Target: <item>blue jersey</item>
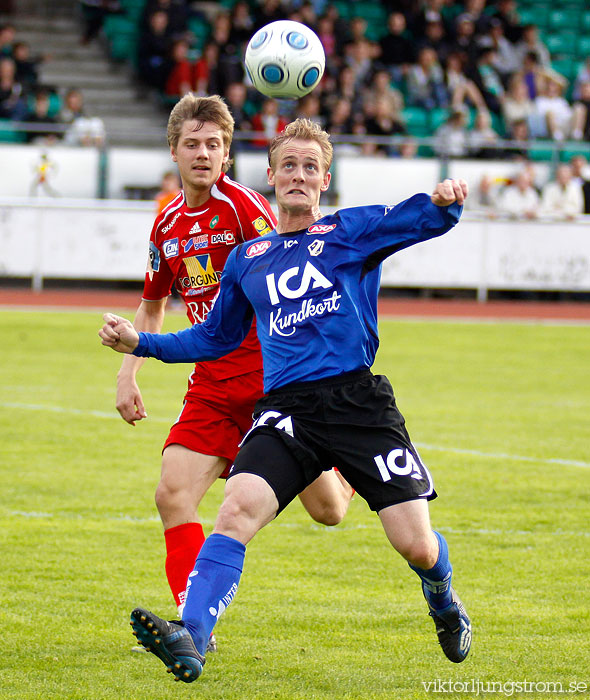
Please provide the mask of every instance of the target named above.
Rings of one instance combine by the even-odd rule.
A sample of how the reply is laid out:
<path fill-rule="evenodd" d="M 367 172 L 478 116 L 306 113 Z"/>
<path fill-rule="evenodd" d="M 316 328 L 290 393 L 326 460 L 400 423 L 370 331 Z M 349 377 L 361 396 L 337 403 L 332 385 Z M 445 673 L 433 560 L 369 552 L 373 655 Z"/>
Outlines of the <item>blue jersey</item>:
<path fill-rule="evenodd" d="M 214 359 L 230 352 L 239 346 L 247 333 L 255 313 L 263 358 L 265 391 L 296 382 L 316 380 L 372 366 L 378 346 L 377 309 L 381 262 L 396 251 L 445 233 L 457 223 L 462 209 L 457 203 L 447 207 L 435 207 L 427 194 L 418 194 L 395 206 L 367 206 L 344 209 L 324 217 L 305 230 L 280 235 L 275 231 L 259 240 L 243 243 L 232 251 L 224 268 L 218 297 L 205 323 L 171 334 L 162 335 L 142 333 L 134 355 L 157 358 L 166 362 L 188 362 Z"/>

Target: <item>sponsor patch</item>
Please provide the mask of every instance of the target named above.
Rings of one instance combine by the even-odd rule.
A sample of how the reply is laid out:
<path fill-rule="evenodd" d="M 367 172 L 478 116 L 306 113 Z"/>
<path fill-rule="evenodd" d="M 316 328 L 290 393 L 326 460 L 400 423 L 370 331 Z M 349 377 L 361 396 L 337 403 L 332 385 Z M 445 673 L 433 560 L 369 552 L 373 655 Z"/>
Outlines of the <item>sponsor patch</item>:
<path fill-rule="evenodd" d="M 220 281 L 220 274 L 214 270 L 210 256 L 205 254 L 185 258 L 183 261 L 187 272 L 187 276 L 180 279 L 180 283 L 184 289 L 199 289 L 217 285 Z"/>
<path fill-rule="evenodd" d="M 208 246 L 209 242 L 208 235 L 205 234 L 200 236 L 194 236 L 182 242 L 184 253 L 188 253 L 192 250 L 198 251 L 196 250 L 202 249 Z"/>
<path fill-rule="evenodd" d="M 311 256 L 318 256 L 322 253 L 324 245 L 324 241 L 316 239 L 308 246 L 308 250 Z"/>
<path fill-rule="evenodd" d="M 245 254 L 246 258 L 252 258 L 264 254 L 268 249 L 271 245 L 271 242 L 267 240 L 263 241 L 259 241 L 253 244 L 248 247 Z"/>
<path fill-rule="evenodd" d="M 263 217 L 259 217 L 255 220 L 251 222 L 260 236 L 264 236 L 272 231 L 272 229 L 267 222 Z"/>
<path fill-rule="evenodd" d="M 211 219 L 209 226 L 212 230 L 219 222 L 219 216 L 217 215 Z"/>
<path fill-rule="evenodd" d="M 152 281 L 154 272 L 158 272 L 160 267 L 160 252 L 153 242 L 150 241 L 149 246 L 149 250 L 147 268 L 147 274 L 149 275 L 149 279 Z"/>
<path fill-rule="evenodd" d="M 170 223 L 165 226 L 161 229 L 161 234 L 166 234 L 173 226 L 181 215 L 181 212 L 177 212 L 177 213 L 170 222 Z"/>
<path fill-rule="evenodd" d="M 213 233 L 211 236 L 211 245 L 220 244 L 233 245 L 235 242 L 235 236 L 233 232 L 229 230 L 225 230 L 225 231 L 217 233 Z"/>
<path fill-rule="evenodd" d="M 179 251 L 179 242 L 178 238 L 174 238 L 164 242 L 162 246 L 162 250 L 165 258 L 168 259 L 177 256 Z"/>
<path fill-rule="evenodd" d="M 307 229 L 307 235 L 320 234 L 324 234 L 329 232 L 336 228 L 336 224 L 328 225 L 314 224 Z"/>
<path fill-rule="evenodd" d="M 201 231 L 201 228 L 199 222 L 197 221 L 191 228 L 188 235 L 190 236 L 191 235 L 202 232 Z"/>

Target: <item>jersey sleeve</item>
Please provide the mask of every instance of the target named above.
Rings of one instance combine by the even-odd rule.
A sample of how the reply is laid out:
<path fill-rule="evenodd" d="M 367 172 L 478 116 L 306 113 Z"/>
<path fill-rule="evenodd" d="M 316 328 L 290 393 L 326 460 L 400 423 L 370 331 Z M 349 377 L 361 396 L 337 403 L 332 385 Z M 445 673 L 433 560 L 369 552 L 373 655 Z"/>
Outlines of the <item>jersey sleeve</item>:
<path fill-rule="evenodd" d="M 147 267 L 142 298 L 148 301 L 156 301 L 164 298 L 169 295 L 173 281 L 174 275 L 160 249 L 157 238 L 157 231 L 160 220 L 160 216 L 158 216 L 155 221 L 150 235 Z"/>
<path fill-rule="evenodd" d="M 420 242 L 442 235 L 458 223 L 463 208 L 455 203 L 447 207 L 440 207 L 433 204 L 429 195 L 422 192 L 394 206 L 373 205 L 340 210 L 338 214 L 347 231 L 348 240 L 358 245 L 359 250 L 366 255 L 371 255 L 378 263 L 393 253 Z"/>
<path fill-rule="evenodd" d="M 139 333 L 139 344 L 132 354 L 142 357 L 153 357 L 168 363 L 197 362 L 216 359 L 229 353 L 238 348 L 246 336 L 252 324 L 254 313 L 249 301 L 238 284 L 235 268 L 237 247 L 232 251 L 225 266 L 218 295 L 212 309 L 205 322 L 174 333 L 163 334 Z"/>

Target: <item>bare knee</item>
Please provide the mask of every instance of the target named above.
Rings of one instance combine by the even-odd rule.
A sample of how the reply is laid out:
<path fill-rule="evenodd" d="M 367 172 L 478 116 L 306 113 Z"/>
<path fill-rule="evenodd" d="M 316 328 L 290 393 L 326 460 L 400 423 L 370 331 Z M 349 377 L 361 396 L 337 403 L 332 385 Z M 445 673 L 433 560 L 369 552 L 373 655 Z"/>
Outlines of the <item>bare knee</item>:
<path fill-rule="evenodd" d="M 422 538 L 410 540 L 397 547 L 398 552 L 411 564 L 416 567 L 426 570 L 430 569 L 436 564 L 438 557 L 438 546 L 436 540 L 429 538 Z"/>
<path fill-rule="evenodd" d="M 349 501 L 342 500 L 322 501 L 316 503 L 308 507 L 308 511 L 313 520 L 321 524 L 328 526 L 334 526 L 339 524 L 343 519 L 347 511 Z"/>

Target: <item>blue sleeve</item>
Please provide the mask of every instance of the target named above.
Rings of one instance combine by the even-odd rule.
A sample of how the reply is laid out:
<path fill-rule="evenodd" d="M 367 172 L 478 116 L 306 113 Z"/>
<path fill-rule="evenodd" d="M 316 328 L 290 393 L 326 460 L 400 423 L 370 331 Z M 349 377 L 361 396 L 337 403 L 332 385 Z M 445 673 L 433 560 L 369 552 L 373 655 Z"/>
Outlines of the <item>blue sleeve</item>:
<path fill-rule="evenodd" d="M 393 253 L 417 243 L 447 233 L 459 220 L 463 207 L 454 203 L 447 207 L 440 207 L 433 204 L 429 195 L 422 192 L 394 206 L 375 205 L 341 210 L 338 214 L 347 229 L 347 233 L 351 240 L 358 243 L 360 248 L 367 253 L 373 253 L 380 250 L 384 252 L 382 259 Z"/>
<path fill-rule="evenodd" d="M 253 318 L 253 310 L 237 281 L 235 270 L 235 248 L 230 255 L 223 270 L 219 293 L 205 322 L 177 332 L 164 334 L 139 333 L 139 343 L 132 354 L 141 357 L 153 357 L 168 363 L 196 362 L 216 359 L 233 351 L 241 344 L 250 329 Z"/>

